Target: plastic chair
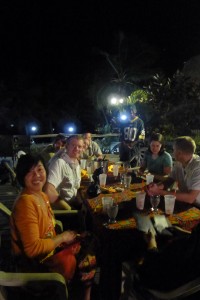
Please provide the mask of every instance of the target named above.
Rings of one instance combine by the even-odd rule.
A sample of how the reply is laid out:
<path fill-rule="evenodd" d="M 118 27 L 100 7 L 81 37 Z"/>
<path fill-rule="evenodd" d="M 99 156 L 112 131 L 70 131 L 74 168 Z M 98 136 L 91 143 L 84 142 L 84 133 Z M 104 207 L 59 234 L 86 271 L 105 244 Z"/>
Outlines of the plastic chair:
<path fill-rule="evenodd" d="M 124 293 L 122 297 L 121 296 L 121 300 L 126 299 L 132 299 L 131 296 L 135 299 L 140 300 L 169 300 L 184 299 L 200 291 L 200 277 L 198 277 L 184 284 L 177 288 L 167 291 L 163 291 L 152 289 L 148 289 L 141 285 L 137 285 L 137 287 L 134 291 L 133 285 L 134 287 L 134 271 L 133 271 L 131 262 L 125 262 L 123 263 L 122 264 L 122 268 L 124 275 Z"/>
<path fill-rule="evenodd" d="M 156 299 L 161 300 L 168 300 L 183 299 L 200 291 L 200 277 L 197 278 L 175 289 L 165 292 L 156 290 L 148 289 L 147 290 L 148 293 Z M 198 295 L 197 298 L 198 300 Z"/>
<path fill-rule="evenodd" d="M 27 299 L 31 300 L 36 299 L 41 299 L 45 300 L 47 299 L 52 300 L 50 299 L 67 300 L 68 298 L 68 291 L 64 277 L 60 274 L 56 273 L 12 273 L 0 271 L 0 300 L 9 300 L 16 299 L 14 300 Z"/>

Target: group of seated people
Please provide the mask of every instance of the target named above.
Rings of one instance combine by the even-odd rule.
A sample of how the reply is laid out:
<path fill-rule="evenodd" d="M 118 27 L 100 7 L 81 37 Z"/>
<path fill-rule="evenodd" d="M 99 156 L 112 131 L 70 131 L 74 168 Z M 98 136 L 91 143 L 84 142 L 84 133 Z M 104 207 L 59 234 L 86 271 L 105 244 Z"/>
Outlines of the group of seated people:
<path fill-rule="evenodd" d="M 12 248 L 18 262 L 26 258 L 37 260 L 40 266 L 44 267 L 51 271 L 57 271 L 65 276 L 67 281 L 71 281 L 76 275 L 84 285 L 84 300 L 90 300 L 91 283 L 95 274 L 96 259 L 94 249 L 89 249 L 85 256 L 77 255 L 82 250 L 79 242 L 75 253 L 69 252 L 65 255 L 65 263 L 61 260 L 57 259 L 56 263 L 52 263 L 48 264 L 48 258 L 68 249 L 69 244 L 76 242 L 78 236 L 76 232 L 67 230 L 60 234 L 56 234 L 55 229 L 55 219 L 52 208 L 63 209 L 81 209 L 81 200 L 77 195 L 81 180 L 81 175 L 80 158 L 89 158 L 92 156 L 102 159 L 102 153 L 98 145 L 91 140 L 91 134 L 87 133 L 82 136 L 76 135 L 71 136 L 64 140 L 61 146 L 49 160 L 47 169 L 42 155 L 37 155 L 27 154 L 20 157 L 16 169 L 16 175 L 18 181 L 23 188 L 13 207 L 11 219 Z M 150 139 L 149 148 L 145 154 L 145 157 L 140 169 L 141 174 L 148 168 L 148 172 L 153 173 L 159 182 L 150 184 L 147 188 L 148 195 L 157 195 L 174 194 L 174 190 L 167 190 L 172 186 L 174 182 L 178 182 L 178 189 L 176 192 L 176 197 L 177 201 L 199 204 L 200 200 L 200 161 L 199 157 L 195 155 L 196 146 L 194 141 L 191 137 L 185 136 L 176 138 L 173 145 L 174 153 L 175 163 L 173 164 L 171 155 L 164 150 L 164 144 L 162 135 L 158 133 L 154 133 Z M 162 254 L 158 251 L 155 237 L 151 233 L 147 236 L 143 237 L 145 241 L 145 251 L 141 253 L 143 263 L 139 265 L 139 269 L 144 281 L 147 285 L 155 287 L 157 283 L 152 283 L 154 277 L 149 273 L 143 270 L 151 270 L 151 266 L 157 261 L 163 262 Z M 194 255 L 198 249 L 197 240 L 198 226 L 193 234 L 186 237 L 182 245 L 187 249 L 188 242 L 193 241 L 194 245 L 188 255 Z M 163 271 L 155 267 L 155 279 L 160 278 L 159 284 L 162 287 L 161 281 L 163 276 Z M 183 280 L 192 277 L 190 270 L 188 265 L 188 275 Z M 179 260 L 184 259 L 184 253 L 177 247 L 181 254 Z M 145 280 L 145 274 L 149 274 L 151 281 Z M 173 252 L 166 251 L 169 260 Z M 198 259 L 197 254 L 194 258 Z M 18 266 L 22 268 L 23 264 Z M 150 256 L 152 260 L 148 260 Z"/>

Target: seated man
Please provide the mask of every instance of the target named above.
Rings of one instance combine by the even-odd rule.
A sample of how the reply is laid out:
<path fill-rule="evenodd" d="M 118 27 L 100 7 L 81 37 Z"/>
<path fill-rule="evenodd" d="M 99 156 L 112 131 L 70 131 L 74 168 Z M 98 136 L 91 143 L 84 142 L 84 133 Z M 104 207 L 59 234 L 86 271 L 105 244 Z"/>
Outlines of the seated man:
<path fill-rule="evenodd" d="M 94 157 L 98 159 L 102 159 L 102 152 L 99 145 L 96 142 L 92 141 L 91 134 L 91 133 L 87 132 L 89 133 L 84 133 L 83 136 L 85 147 L 82 157 L 86 159 Z"/>
<path fill-rule="evenodd" d="M 168 178 L 161 183 L 158 184 L 152 183 L 148 186 L 147 190 L 150 195 L 157 195 L 176 194 L 176 200 L 192 204 L 193 203 L 200 205 L 200 160 L 199 156 L 195 155 L 196 145 L 194 140 L 190 137 L 186 136 L 182 136 L 175 139 L 173 148 L 174 150 L 174 157 L 176 161 L 172 170 Z M 178 186 L 178 190 L 172 191 L 167 190 L 173 186 L 176 181 Z"/>
<path fill-rule="evenodd" d="M 66 141 L 66 137 L 62 134 L 58 134 L 55 138 L 53 142 L 53 144 L 50 144 L 42 150 L 41 154 L 43 158 L 44 159 L 46 164 L 48 164 L 50 160 L 54 155 L 56 153 L 65 146 Z"/>
<path fill-rule="evenodd" d="M 50 201 L 55 208 L 62 209 L 70 209 L 72 205 L 72 207 L 77 209 L 80 208 L 81 204 L 77 197 L 77 191 L 80 187 L 81 175 L 81 170 L 80 165 L 78 161 L 83 150 L 83 139 L 77 135 L 73 135 L 68 138 L 64 149 L 53 156 L 55 157 L 51 161 L 49 167 L 49 173 L 47 178 L 47 182 L 44 188 L 44 190 L 49 197 Z"/>

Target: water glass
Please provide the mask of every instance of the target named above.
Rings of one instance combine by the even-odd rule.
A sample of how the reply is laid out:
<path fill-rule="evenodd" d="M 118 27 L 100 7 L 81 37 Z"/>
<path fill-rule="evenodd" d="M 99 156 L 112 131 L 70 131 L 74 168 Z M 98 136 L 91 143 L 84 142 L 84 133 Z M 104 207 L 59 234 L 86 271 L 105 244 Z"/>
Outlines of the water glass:
<path fill-rule="evenodd" d="M 108 223 L 110 224 L 112 224 L 116 223 L 116 217 L 118 213 L 118 205 L 116 204 L 112 204 L 114 205 L 110 205 L 107 209 L 107 213 L 109 218 Z"/>
<path fill-rule="evenodd" d="M 113 198 L 111 197 L 102 197 L 102 202 L 103 212 L 107 212 L 107 209 L 111 206 L 113 205 Z"/>
<path fill-rule="evenodd" d="M 124 173 L 120 173 L 120 182 L 122 186 L 124 183 L 124 176 L 125 174 Z"/>
<path fill-rule="evenodd" d="M 141 191 L 137 191 L 139 192 L 136 192 L 136 206 L 139 210 L 143 210 L 144 208 L 145 199 L 146 195 L 146 192 Z"/>
<path fill-rule="evenodd" d="M 118 176 L 119 170 L 119 166 L 117 165 L 113 165 L 113 176 L 116 177 Z"/>
<path fill-rule="evenodd" d="M 85 159 L 81 159 L 80 162 L 81 169 L 84 169 L 82 170 L 86 169 L 86 164 L 87 160 Z"/>
<path fill-rule="evenodd" d="M 175 202 L 176 196 L 172 195 L 166 195 L 164 196 L 165 204 L 165 212 L 168 216 L 169 215 L 173 214 Z"/>
<path fill-rule="evenodd" d="M 105 187 L 106 184 L 107 174 L 103 173 L 104 174 L 100 174 L 99 177 L 99 181 L 100 187 Z"/>
<path fill-rule="evenodd" d="M 127 189 L 131 188 L 130 187 L 131 182 L 132 178 L 130 175 L 124 175 L 124 187 Z"/>

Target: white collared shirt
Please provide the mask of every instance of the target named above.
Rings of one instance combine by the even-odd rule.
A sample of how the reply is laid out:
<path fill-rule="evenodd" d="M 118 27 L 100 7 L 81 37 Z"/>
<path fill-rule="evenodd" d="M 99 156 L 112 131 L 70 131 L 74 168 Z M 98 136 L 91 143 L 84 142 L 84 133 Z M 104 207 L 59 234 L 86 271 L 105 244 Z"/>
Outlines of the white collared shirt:
<path fill-rule="evenodd" d="M 180 192 L 188 192 L 191 190 L 199 190 L 199 193 L 196 199 L 196 203 L 200 206 L 200 157 L 194 154 L 192 158 L 184 169 L 183 165 L 179 162 L 175 162 L 174 165 L 173 169 L 169 177 L 173 178 L 174 180 L 178 182 L 178 184 Z"/>
<path fill-rule="evenodd" d="M 54 156 L 50 163 L 49 168 L 49 172 L 47 180 L 47 182 L 51 183 L 55 187 L 59 194 L 61 198 L 67 201 L 68 201 L 76 197 L 78 188 L 80 187 L 81 177 L 81 169 L 78 160 L 73 161 L 67 154 L 65 149 L 64 151 L 60 151 L 59 155 Z"/>

